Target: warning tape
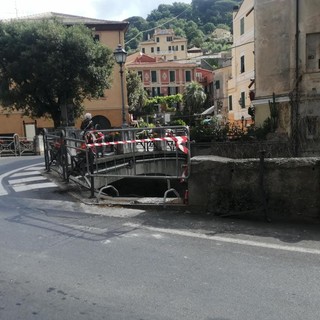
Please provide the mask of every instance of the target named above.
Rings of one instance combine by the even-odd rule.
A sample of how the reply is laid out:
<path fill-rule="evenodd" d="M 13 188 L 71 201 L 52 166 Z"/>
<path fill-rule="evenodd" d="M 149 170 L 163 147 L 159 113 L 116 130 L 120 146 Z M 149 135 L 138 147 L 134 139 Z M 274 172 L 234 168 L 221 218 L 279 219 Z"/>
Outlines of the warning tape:
<path fill-rule="evenodd" d="M 90 143 L 86 144 L 87 149 L 88 148 L 105 146 L 114 145 L 121 145 L 139 143 L 153 142 L 158 141 L 162 141 L 175 142 L 177 148 L 183 152 L 183 153 L 188 154 L 189 150 L 183 144 L 187 142 L 189 137 L 185 136 L 176 136 L 178 137 L 174 137 L 154 138 L 139 139 L 120 141 L 101 142 L 97 143 Z"/>

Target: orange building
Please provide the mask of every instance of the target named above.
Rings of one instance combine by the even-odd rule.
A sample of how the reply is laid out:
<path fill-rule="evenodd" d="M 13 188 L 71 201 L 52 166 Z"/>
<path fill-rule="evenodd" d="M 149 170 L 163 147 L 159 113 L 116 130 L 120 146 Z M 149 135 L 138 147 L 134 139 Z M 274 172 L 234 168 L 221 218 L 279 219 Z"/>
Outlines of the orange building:
<path fill-rule="evenodd" d="M 194 63 L 183 63 L 172 61 L 157 60 L 157 59 L 144 54 L 136 54 L 128 58 L 126 66 L 129 70 L 134 70 L 140 75 L 145 89 L 149 94 L 149 96 L 161 96 L 173 95 L 178 93 L 182 94 L 187 83 L 194 81 L 196 81 L 196 69 L 197 65 Z"/>

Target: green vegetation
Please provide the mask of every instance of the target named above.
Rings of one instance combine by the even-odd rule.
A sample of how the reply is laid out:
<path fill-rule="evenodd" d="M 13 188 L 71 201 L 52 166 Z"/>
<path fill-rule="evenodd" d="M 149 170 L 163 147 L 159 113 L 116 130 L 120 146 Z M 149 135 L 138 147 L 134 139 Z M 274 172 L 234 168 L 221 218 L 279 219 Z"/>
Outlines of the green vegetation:
<path fill-rule="evenodd" d="M 126 75 L 127 94 L 128 104 L 130 106 L 130 110 L 129 111 L 133 113 L 141 111 L 147 102 L 147 93 L 144 89 L 141 79 L 137 72 L 132 70 L 127 70 Z"/>
<path fill-rule="evenodd" d="M 188 38 L 188 47 L 199 47 L 208 52 L 213 53 L 225 50 L 230 47 L 230 39 L 216 39 L 212 36 L 212 32 L 217 28 L 231 30 L 232 24 L 232 15 L 233 7 L 239 5 L 242 0 L 192 0 L 191 4 L 175 2 L 171 5 L 163 4 L 159 5 L 157 9 L 153 10 L 145 19 L 141 17 L 130 17 L 126 20 L 130 22 L 129 29 L 125 38 L 127 52 L 134 52 L 138 47 L 139 42 L 148 39 L 148 36 L 152 35 L 155 27 L 165 28 L 174 30 L 176 35 Z"/>
<path fill-rule="evenodd" d="M 103 96 L 104 90 L 110 86 L 111 76 L 114 60 L 112 51 L 93 38 L 92 31 L 84 26 L 77 25 L 67 27 L 56 20 L 44 20 L 40 21 L 15 21 L 0 23 L 0 104 L 9 111 L 18 110 L 33 118 L 47 117 L 52 119 L 55 127 L 59 127 L 62 121 L 61 110 L 67 106 L 71 116 L 77 117 L 81 115 L 83 108 L 82 104 L 85 99 L 97 98 Z"/>
<path fill-rule="evenodd" d="M 184 108 L 183 111 L 184 115 L 193 115 L 201 112 L 207 98 L 207 96 L 204 91 L 203 86 L 201 85 L 197 82 L 193 81 L 186 86 L 185 91 L 183 95 Z M 193 118 L 190 118 L 188 122 L 189 122 L 189 125 L 193 124 Z"/>

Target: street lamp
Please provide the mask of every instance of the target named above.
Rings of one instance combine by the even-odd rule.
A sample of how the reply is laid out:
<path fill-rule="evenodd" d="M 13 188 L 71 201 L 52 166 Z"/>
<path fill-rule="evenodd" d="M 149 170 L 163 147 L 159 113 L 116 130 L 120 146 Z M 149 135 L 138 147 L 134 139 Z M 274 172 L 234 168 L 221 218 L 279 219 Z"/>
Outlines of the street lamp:
<path fill-rule="evenodd" d="M 120 43 L 113 53 L 116 61 L 119 64 L 120 68 L 121 87 L 122 105 L 122 127 L 127 127 L 125 111 L 124 93 L 123 76 L 123 65 L 125 64 L 127 56 L 127 52 L 121 47 Z"/>

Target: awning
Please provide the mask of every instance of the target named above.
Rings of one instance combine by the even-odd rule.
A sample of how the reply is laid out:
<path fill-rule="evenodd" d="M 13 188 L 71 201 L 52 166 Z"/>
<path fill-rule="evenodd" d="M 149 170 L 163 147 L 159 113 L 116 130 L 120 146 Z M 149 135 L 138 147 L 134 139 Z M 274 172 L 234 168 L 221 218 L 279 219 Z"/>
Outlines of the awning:
<path fill-rule="evenodd" d="M 201 115 L 209 115 L 213 113 L 214 111 L 214 106 L 211 106 L 211 107 L 202 112 Z"/>

